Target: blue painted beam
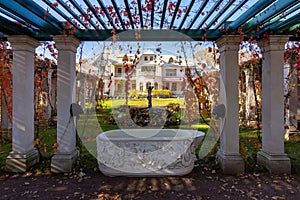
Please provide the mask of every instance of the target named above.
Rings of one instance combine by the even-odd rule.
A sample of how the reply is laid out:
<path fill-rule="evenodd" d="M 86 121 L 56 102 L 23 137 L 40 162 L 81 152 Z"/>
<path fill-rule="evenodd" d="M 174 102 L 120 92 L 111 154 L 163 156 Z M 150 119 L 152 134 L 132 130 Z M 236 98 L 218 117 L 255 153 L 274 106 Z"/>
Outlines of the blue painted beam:
<path fill-rule="evenodd" d="M 143 21 L 142 8 L 141 1 L 136 1 L 138 2 L 138 6 L 140 21 L 140 28 L 143 28 L 144 26 Z"/>
<path fill-rule="evenodd" d="M 181 1 L 182 0 L 178 0 L 176 3 L 176 5 L 175 9 L 173 13 L 172 19 L 170 25 L 170 29 L 172 29 L 174 22 L 177 16 L 177 14 Z"/>
<path fill-rule="evenodd" d="M 107 18 L 109 21 L 109 22 L 114 29 L 117 29 L 114 23 L 112 18 L 108 12 L 107 8 L 105 7 L 103 2 L 101 1 L 103 0 L 97 0 L 98 3 L 105 14 Z"/>
<path fill-rule="evenodd" d="M 191 10 L 195 1 L 196 0 L 192 0 L 190 3 L 190 6 L 189 4 L 188 9 L 183 18 L 177 30 L 180 30 L 184 24 L 185 22 L 187 17 L 188 17 Z"/>
<path fill-rule="evenodd" d="M 129 5 L 127 0 L 124 0 L 125 5 L 128 16 L 131 26 L 132 29 L 134 29 L 134 24 L 131 13 Z"/>
<path fill-rule="evenodd" d="M 124 22 L 120 14 L 119 9 L 115 1 L 116 0 L 112 0 L 112 3 L 115 11 L 118 17 L 121 24 L 123 30 L 126 30 Z"/>
<path fill-rule="evenodd" d="M 154 12 L 155 8 L 154 10 L 155 6 L 155 1 L 153 0 L 152 3 L 151 16 L 151 26 L 153 29 L 154 25 Z"/>
<path fill-rule="evenodd" d="M 31 24 L 43 31 L 48 31 L 53 34 L 54 33 L 58 33 L 58 30 L 48 22 L 43 19 L 42 19 L 35 14 L 28 10 L 27 9 L 16 2 L 14 1 L 0 1 L 0 7 L 8 11 L 25 21 L 29 24 Z"/>
<path fill-rule="evenodd" d="M 38 17 L 43 20 L 44 20 L 48 23 L 54 28 L 58 30 L 61 30 L 62 28 L 61 22 L 60 22 L 55 18 L 51 15 L 51 13 L 48 15 L 45 14 L 46 10 L 40 7 L 39 5 L 32 1 L 16 0 L 16 2 L 28 10 L 33 13 Z"/>
<path fill-rule="evenodd" d="M 170 35 L 170 34 L 169 30 L 159 29 L 150 30 L 146 30 L 142 29 L 144 30 L 140 30 L 140 32 L 142 36 L 140 40 L 141 41 L 178 41 L 178 36 L 176 35 Z M 217 30 L 207 30 L 206 32 L 202 30 L 181 30 L 179 31 L 175 30 L 178 32 L 187 35 L 186 40 L 190 42 L 191 38 L 196 41 L 201 41 L 203 40 L 203 36 L 207 34 L 206 40 L 213 41 L 220 37 L 222 33 L 221 31 Z M 88 30 L 86 31 L 82 30 L 78 30 L 75 35 L 79 40 L 84 41 L 104 41 L 111 37 L 112 35 L 109 31 L 101 30 Z M 121 38 L 123 42 L 124 41 L 136 41 L 136 37 L 134 33 L 136 32 L 132 31 L 126 33 L 126 38 Z M 118 33 L 124 32 L 122 31 L 118 31 Z M 122 35 L 121 33 L 120 36 Z"/>
<path fill-rule="evenodd" d="M 57 12 L 63 19 L 64 17 L 64 20 L 68 22 L 73 26 L 77 28 L 79 28 L 79 26 L 78 26 L 67 16 L 66 16 L 64 12 L 63 12 L 59 9 L 57 8 L 59 7 L 53 7 L 53 3 L 49 0 L 41 0 L 50 7 L 56 11 L 54 12 Z"/>
<path fill-rule="evenodd" d="M 210 29 L 206 31 L 200 30 L 189 30 L 184 29 L 180 30 L 175 30 L 178 32 L 187 35 L 188 38 L 196 41 L 203 41 L 205 38 L 205 41 L 214 41 L 220 37 L 225 34 L 222 31 L 214 29 Z M 24 34 L 28 35 L 40 41 L 51 41 L 53 36 L 51 34 L 44 32 L 32 32 L 27 29 L 22 30 L 15 26 L 9 27 L 12 30 L 8 30 L 8 27 L 4 27 L 2 24 L 6 22 L 0 20 L 0 32 L 4 33 L 2 35 L 4 40 L 7 35 L 14 34 L 18 34 L 16 35 Z M 81 30 L 83 29 L 75 31 L 77 32 L 73 35 L 81 41 L 105 41 L 112 36 L 111 30 L 105 31 L 107 30 Z M 178 41 L 178 37 L 170 37 L 168 30 L 157 29 L 155 30 L 141 30 L 141 35 L 143 36 L 139 41 Z M 299 36 L 298 39 L 294 33 L 294 35 L 289 32 L 281 32 L 275 34 L 282 35 L 290 35 L 290 41 L 298 41 L 300 40 Z M 136 37 L 133 33 L 133 35 L 122 41 L 136 41 Z M 249 35 L 245 35 L 245 40 L 248 37 L 257 37 L 262 38 L 262 35 L 254 34 Z M 117 30 L 117 33 L 124 32 L 121 30 Z M 143 31 L 149 31 L 147 32 Z"/>
<path fill-rule="evenodd" d="M 68 5 L 62 0 L 57 0 L 58 3 L 67 11 L 68 11 L 69 14 L 83 26 L 84 26 L 84 23 L 74 11 L 68 7 Z"/>
<path fill-rule="evenodd" d="M 218 11 L 217 15 L 213 18 L 207 26 L 206 28 L 209 29 L 212 25 L 216 23 L 222 14 L 225 13 L 236 0 L 231 0 L 229 1 L 228 1 L 226 5 L 219 11 Z"/>
<path fill-rule="evenodd" d="M 299 13 L 296 13 L 295 15 L 288 19 L 283 22 L 276 24 L 274 24 L 271 28 L 271 29 L 276 30 L 280 32 L 281 31 L 288 30 L 293 26 L 299 24 L 300 24 L 300 17 Z"/>
<path fill-rule="evenodd" d="M 36 27 L 32 25 L 27 23 L 27 22 L 20 18 L 16 16 L 4 9 L 0 7 L 0 13 L 1 13 L 11 18 L 17 22 L 19 22 L 24 26 L 28 27 L 30 29 L 38 31 L 39 29 Z M 5 23 L 2 25 L 6 25 Z M 9 21 L 11 20 L 6 19 Z M 14 23 L 15 25 L 15 22 Z"/>
<path fill-rule="evenodd" d="M 281 14 L 278 16 L 273 18 L 269 21 L 263 24 L 262 28 L 265 29 L 268 27 L 269 27 L 273 24 L 277 22 L 283 18 Z M 297 5 L 288 10 L 284 13 L 286 17 L 288 15 L 289 15 L 294 12 L 298 12 L 296 11 L 300 10 L 300 4 Z"/>
<path fill-rule="evenodd" d="M 69 1 L 75 8 L 75 10 L 76 8 L 78 12 L 79 11 L 83 18 L 87 13 L 82 9 L 82 5 L 81 7 L 75 0 L 69 0 Z M 97 29 L 97 25 L 91 20 L 93 19 L 89 19 L 88 21 L 91 26 L 95 29 Z"/>
<path fill-rule="evenodd" d="M 216 26 L 215 29 L 219 29 L 220 27 L 221 26 L 234 14 L 243 6 L 244 6 L 245 3 L 246 5 L 247 0 L 244 0 L 242 1 L 234 8 L 224 17 L 222 19 Z"/>
<path fill-rule="evenodd" d="M 258 24 L 259 23 L 263 23 L 267 21 L 269 21 L 274 17 L 278 15 L 280 15 L 286 10 L 300 3 L 300 0 L 286 0 L 282 1 L 278 1 L 273 4 L 273 5 L 263 12 L 258 15 L 243 26 L 243 30 L 244 32 L 248 32 L 256 28 Z"/>
<path fill-rule="evenodd" d="M 163 27 L 164 22 L 165 18 L 166 10 L 168 2 L 168 0 L 165 0 L 164 2 L 162 14 L 161 18 L 160 29 L 164 28 Z"/>
<path fill-rule="evenodd" d="M 229 30 L 235 30 L 243 24 L 252 18 L 267 7 L 268 6 L 272 4 L 272 3 L 277 0 L 259 0 L 245 12 L 240 16 L 233 22 L 228 26 Z"/>
<path fill-rule="evenodd" d="M 96 19 L 98 20 L 102 27 L 106 30 L 108 30 L 108 29 L 106 25 L 96 12 L 93 6 L 90 2 L 89 0 L 83 0 L 85 4 L 86 4 L 93 14 Z"/>
<path fill-rule="evenodd" d="M 221 0 L 217 1 L 214 5 L 209 11 L 206 15 L 202 20 L 198 26 L 197 30 L 198 28 L 199 30 L 202 26 L 212 14 L 222 2 L 224 0 Z"/>
<path fill-rule="evenodd" d="M 187 29 L 190 30 L 188 29 L 192 29 L 191 28 L 198 18 L 199 16 L 202 12 L 205 7 L 209 1 L 203 1 L 203 2 L 199 8 L 196 15 L 194 17 L 192 21 L 189 25 Z"/>
<path fill-rule="evenodd" d="M 4 33 L 8 35 L 12 35 L 16 34 L 19 35 L 19 33 L 27 34 L 31 35 L 32 34 L 32 30 L 29 29 L 15 23 L 0 15 L 0 32 Z"/>

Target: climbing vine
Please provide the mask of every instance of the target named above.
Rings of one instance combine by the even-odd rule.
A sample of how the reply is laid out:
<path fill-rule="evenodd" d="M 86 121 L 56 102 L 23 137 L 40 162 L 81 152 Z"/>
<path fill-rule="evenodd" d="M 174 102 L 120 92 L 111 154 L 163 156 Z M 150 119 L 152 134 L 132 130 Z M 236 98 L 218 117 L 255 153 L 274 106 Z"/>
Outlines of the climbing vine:
<path fill-rule="evenodd" d="M 4 116 L 4 112 L 7 112 L 8 122 L 11 123 L 12 119 L 12 51 L 8 42 L 4 41 L 0 41 L 0 74 L 1 104 L 2 107 L 1 112 L 1 124 Z M 6 107 L 6 111 L 2 110 Z"/>
<path fill-rule="evenodd" d="M 285 77 L 285 93 L 284 97 L 285 97 L 284 103 L 285 107 L 284 111 L 286 124 L 285 125 L 285 129 L 289 129 L 289 125 L 299 130 L 299 127 L 295 124 L 292 122 L 296 121 L 297 117 L 294 113 L 290 113 L 290 115 L 288 119 L 287 112 L 290 108 L 290 100 L 294 92 L 297 96 L 298 97 L 293 97 L 297 100 L 295 101 L 300 101 L 300 95 L 298 92 L 298 85 L 300 82 L 300 43 L 298 42 L 290 42 L 288 43 L 287 43 L 284 55 L 284 59 L 285 63 L 287 63 L 289 68 L 288 71 L 287 75 Z"/>

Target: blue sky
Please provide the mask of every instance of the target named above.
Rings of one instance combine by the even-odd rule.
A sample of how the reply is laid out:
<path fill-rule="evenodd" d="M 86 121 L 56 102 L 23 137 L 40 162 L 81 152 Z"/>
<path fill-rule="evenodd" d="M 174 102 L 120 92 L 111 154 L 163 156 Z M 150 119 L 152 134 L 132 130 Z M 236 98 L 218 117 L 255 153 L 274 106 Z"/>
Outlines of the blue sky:
<path fill-rule="evenodd" d="M 103 52 L 102 51 L 104 46 L 110 46 L 114 48 L 120 48 L 120 46 L 122 50 L 121 53 L 130 53 L 131 50 L 133 52 L 131 53 L 136 53 L 137 47 L 139 45 L 142 53 L 148 49 L 155 51 L 153 52 L 157 54 L 160 53 L 156 51 L 156 48 L 161 48 L 162 53 L 160 54 L 164 54 L 175 55 L 173 56 L 179 55 L 179 54 L 183 56 L 182 53 L 183 47 L 187 57 L 192 57 L 193 52 L 204 48 L 212 45 L 212 42 L 200 42 L 196 41 L 186 42 L 124 42 L 122 41 L 114 43 L 113 43 L 109 41 L 106 42 L 84 42 L 83 45 L 83 50 L 82 57 L 85 58 L 91 57 Z M 80 55 L 78 50 L 77 59 L 79 59 Z"/>
<path fill-rule="evenodd" d="M 207 4 L 200 15 L 191 28 L 193 29 L 198 28 L 199 23 L 201 22 L 203 18 L 208 12 L 212 13 L 208 19 L 206 23 L 209 23 L 218 13 L 230 0 L 223 0 L 217 8 L 213 10 L 214 5 L 221 0 L 210 0 Z M 192 20 L 205 0 L 196 0 L 192 7 L 190 12 L 182 28 L 190 27 L 189 26 Z M 155 23 L 160 23 L 161 15 L 163 7 L 165 0 L 159 0 L 159 3 L 157 3 L 155 8 L 156 12 L 154 16 L 154 26 L 159 28 L 159 25 Z M 233 21 L 237 18 L 250 7 L 259 0 L 249 0 L 241 9 L 230 17 L 228 21 Z M 49 12 L 60 21 L 64 21 L 64 19 L 51 8 L 42 1 L 40 0 L 33 0 L 45 9 L 49 9 Z M 165 16 L 164 28 L 167 28 L 169 24 L 173 17 L 172 12 L 174 11 L 175 7 L 172 8 L 174 9 L 169 12 L 168 8 Z M 138 10 L 137 0 L 128 0 L 131 8 L 131 13 L 134 13 L 135 10 Z M 223 14 L 219 20 L 219 21 L 231 10 L 243 0 L 236 0 Z M 179 9 L 183 10 L 188 8 L 192 0 L 185 0 L 180 3 Z M 115 0 L 120 12 L 125 11 L 125 5 L 123 0 Z M 182 12 L 181 16 L 176 17 L 173 26 L 177 27 L 181 24 L 183 17 L 185 13 Z M 86 11 L 87 7 L 83 0 L 76 0 L 76 3 L 80 5 L 83 10 Z M 144 16 L 143 17 L 144 24 L 148 24 L 150 20 L 150 16 L 147 17 L 147 12 L 143 12 Z M 100 7 L 98 0 L 89 0 L 90 4 Z M 107 6 L 111 6 L 112 4 L 111 0 L 102 0 L 103 4 Z M 58 8 L 68 15 L 68 13 L 63 7 L 59 5 Z M 109 21 L 106 16 L 100 16 L 105 23 Z M 123 20 L 128 21 L 128 17 L 122 16 Z M 81 14 L 75 9 L 72 10 L 78 15 Z M 171 2 L 175 2 L 172 0 L 168 0 L 168 7 Z M 50 2 L 55 3 L 57 0 L 50 0 Z M 141 0 L 143 5 L 145 5 L 145 1 Z M 63 1 L 72 6 L 68 1 Z M 111 26 L 107 23 L 109 29 Z M 72 17 L 71 15 L 68 17 Z"/>

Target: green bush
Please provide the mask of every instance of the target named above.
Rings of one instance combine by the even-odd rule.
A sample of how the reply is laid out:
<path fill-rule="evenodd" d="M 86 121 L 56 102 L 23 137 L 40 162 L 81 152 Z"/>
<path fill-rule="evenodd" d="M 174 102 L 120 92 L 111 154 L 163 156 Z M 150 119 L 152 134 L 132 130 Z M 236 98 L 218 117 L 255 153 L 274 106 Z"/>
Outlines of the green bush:
<path fill-rule="evenodd" d="M 129 97 L 137 97 L 141 96 L 141 92 L 135 89 L 131 90 L 129 90 Z"/>
<path fill-rule="evenodd" d="M 176 125 L 180 124 L 182 116 L 181 107 L 180 109 L 180 104 L 178 103 L 169 103 L 166 107 L 167 115 L 166 124 L 169 125 Z"/>
<path fill-rule="evenodd" d="M 162 89 L 158 90 L 154 89 L 152 92 L 152 96 L 155 97 L 162 97 L 160 98 L 171 97 L 172 95 L 172 91 L 170 90 L 165 89 L 161 90 Z"/>
<path fill-rule="evenodd" d="M 163 89 L 157 89 L 159 90 L 153 89 L 151 95 L 152 93 L 152 97 L 157 98 L 155 97 L 163 98 L 167 98 L 172 97 L 172 92 L 171 90 Z M 142 92 L 138 90 L 132 89 L 134 90 L 129 90 L 129 97 L 139 97 L 139 98 L 143 97 L 147 97 L 148 91 L 146 90 Z"/>

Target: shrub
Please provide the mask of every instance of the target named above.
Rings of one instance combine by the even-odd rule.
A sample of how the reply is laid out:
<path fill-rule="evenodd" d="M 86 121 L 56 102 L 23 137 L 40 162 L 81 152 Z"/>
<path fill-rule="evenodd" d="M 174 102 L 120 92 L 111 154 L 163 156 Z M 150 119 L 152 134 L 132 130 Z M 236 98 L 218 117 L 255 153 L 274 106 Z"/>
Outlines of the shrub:
<path fill-rule="evenodd" d="M 131 90 L 129 90 L 129 97 L 134 97 L 132 98 L 137 97 L 141 96 L 141 92 L 135 89 Z"/>
<path fill-rule="evenodd" d="M 180 104 L 178 103 L 169 103 L 166 107 L 167 114 L 167 118 L 166 123 L 168 125 L 176 125 L 180 124 L 182 115 L 182 113 L 180 108 Z"/>
<path fill-rule="evenodd" d="M 165 89 L 161 90 L 157 90 L 155 88 L 152 92 L 152 96 L 154 97 L 158 97 L 162 98 L 171 97 L 172 95 L 172 91 L 170 90 Z"/>

